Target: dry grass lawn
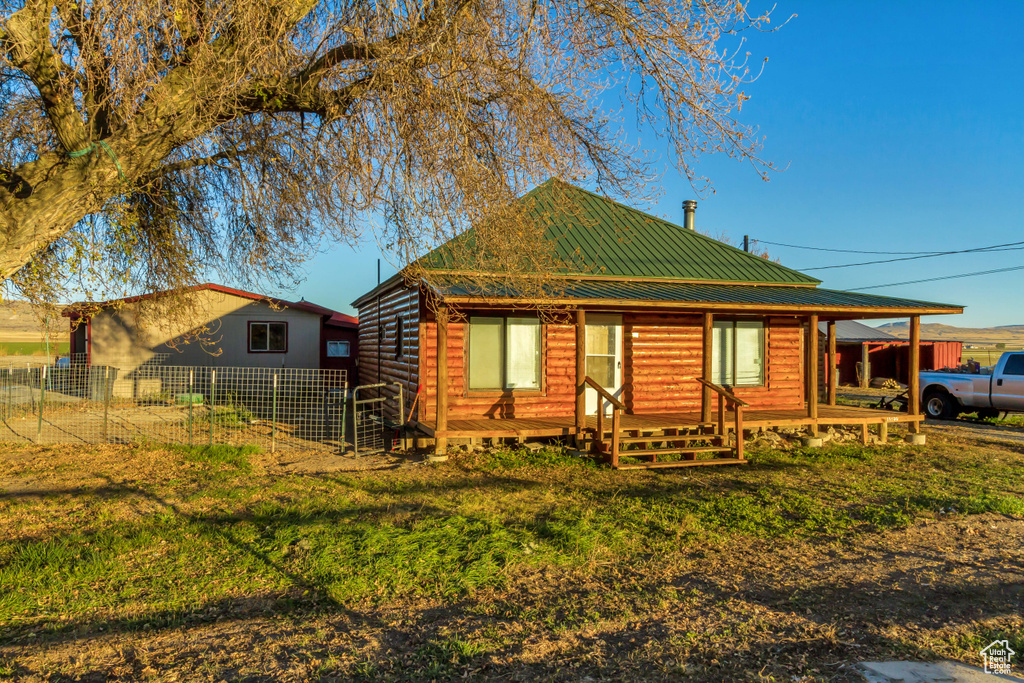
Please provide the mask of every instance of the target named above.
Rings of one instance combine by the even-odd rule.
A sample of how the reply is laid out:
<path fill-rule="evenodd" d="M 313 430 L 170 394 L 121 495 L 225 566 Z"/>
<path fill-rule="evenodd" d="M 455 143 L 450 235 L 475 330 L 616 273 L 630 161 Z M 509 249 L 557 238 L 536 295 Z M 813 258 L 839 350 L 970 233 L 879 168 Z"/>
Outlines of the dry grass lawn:
<path fill-rule="evenodd" d="M 812 451 L 754 452 L 746 468 L 616 472 L 558 451 L 466 454 L 440 466 L 395 459 L 374 470 L 308 472 L 251 449 L 167 449 L 151 447 L 6 447 L 0 457 L 0 675 L 25 681 L 176 680 L 536 680 L 853 681 L 852 664 L 863 659 L 948 657 L 978 664 L 978 650 L 999 636 L 1024 653 L 1024 445 L 982 443 L 954 433 L 931 436 L 928 448 L 837 446 Z"/>

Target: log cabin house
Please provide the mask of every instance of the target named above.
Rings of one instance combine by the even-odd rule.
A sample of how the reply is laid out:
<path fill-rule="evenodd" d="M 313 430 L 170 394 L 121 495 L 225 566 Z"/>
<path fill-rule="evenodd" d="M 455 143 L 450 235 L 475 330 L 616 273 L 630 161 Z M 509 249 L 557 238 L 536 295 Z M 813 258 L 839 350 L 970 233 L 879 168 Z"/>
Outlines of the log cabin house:
<path fill-rule="evenodd" d="M 526 213 L 546 211 L 546 237 L 556 241 L 556 253 L 592 265 L 584 272 L 567 272 L 557 295 L 524 297 L 499 285 L 488 291 L 461 279 L 459 265 L 446 258 L 444 245 L 419 261 L 433 276 L 414 280 L 405 270 L 358 298 L 360 384 L 397 383 L 403 388 L 411 425 L 435 441 L 435 454 L 443 459 L 449 439 L 567 437 L 606 457 L 614 467 L 660 467 L 744 462 L 742 432 L 760 427 L 799 426 L 813 439 L 824 425 L 860 425 L 866 444 L 869 425 L 876 425 L 883 441 L 889 422 L 909 422 L 910 432 L 918 432 L 921 416 L 914 386 L 909 414 L 838 406 L 834 381 L 819 396 L 818 324 L 825 321 L 829 358 L 835 358 L 836 321 L 909 316 L 911 325 L 911 364 L 919 360 L 919 316 L 963 312 L 959 306 L 821 289 L 817 279 L 702 235 L 693 229 L 695 202 L 686 202 L 685 226 L 679 226 L 557 180 L 550 180 L 522 197 Z M 563 214 L 555 192 L 572 197 L 573 215 Z"/>

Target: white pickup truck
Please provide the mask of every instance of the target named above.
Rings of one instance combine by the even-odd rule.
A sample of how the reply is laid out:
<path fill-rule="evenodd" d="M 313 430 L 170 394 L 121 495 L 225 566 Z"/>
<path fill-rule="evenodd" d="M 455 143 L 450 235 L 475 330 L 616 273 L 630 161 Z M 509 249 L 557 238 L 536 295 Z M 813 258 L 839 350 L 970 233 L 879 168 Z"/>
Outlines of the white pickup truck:
<path fill-rule="evenodd" d="M 964 373 L 955 371 L 923 372 L 919 375 L 922 405 L 927 417 L 953 419 L 961 413 L 975 412 L 982 418 L 998 416 L 1001 412 L 1018 411 L 1024 412 L 1024 352 L 1007 352 L 1002 355 L 990 373 Z"/>

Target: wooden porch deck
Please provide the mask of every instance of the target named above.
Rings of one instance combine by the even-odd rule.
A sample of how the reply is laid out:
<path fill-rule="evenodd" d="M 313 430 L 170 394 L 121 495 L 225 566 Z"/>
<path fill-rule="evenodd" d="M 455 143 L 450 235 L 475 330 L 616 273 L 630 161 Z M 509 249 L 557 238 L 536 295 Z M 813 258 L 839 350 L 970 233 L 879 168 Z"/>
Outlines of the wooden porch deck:
<path fill-rule="evenodd" d="M 776 427 L 878 425 L 896 423 L 913 423 L 922 421 L 924 416 L 885 410 L 819 404 L 817 419 L 808 417 L 806 408 L 786 410 L 772 409 L 765 410 L 749 409 L 743 411 L 743 430 Z M 466 420 L 449 419 L 447 433 L 448 438 L 516 438 L 569 436 L 575 433 L 574 415 L 541 418 L 479 419 Z M 699 411 L 621 415 L 621 431 L 641 431 L 709 426 L 712 422 L 701 423 Z M 430 436 L 435 436 L 436 421 L 418 422 L 419 427 Z M 587 428 L 596 429 L 596 417 L 588 416 Z M 726 426 L 731 425 L 732 413 L 726 415 Z M 605 420 L 606 430 L 610 425 L 610 418 Z"/>

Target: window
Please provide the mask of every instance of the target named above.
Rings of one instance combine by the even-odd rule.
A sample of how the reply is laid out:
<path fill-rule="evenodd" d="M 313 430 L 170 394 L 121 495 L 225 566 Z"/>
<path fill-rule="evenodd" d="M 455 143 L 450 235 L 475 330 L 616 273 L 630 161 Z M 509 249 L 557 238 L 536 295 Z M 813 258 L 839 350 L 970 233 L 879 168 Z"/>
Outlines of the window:
<path fill-rule="evenodd" d="M 401 316 L 396 316 L 396 358 L 402 358 L 404 351 L 404 322 Z"/>
<path fill-rule="evenodd" d="M 541 326 L 538 318 L 471 317 L 469 327 L 469 390 L 536 389 L 541 388 Z"/>
<path fill-rule="evenodd" d="M 764 336 L 763 323 L 759 321 L 737 321 L 715 321 L 713 331 L 712 382 L 719 385 L 740 386 L 764 386 Z"/>
<path fill-rule="evenodd" d="M 1024 375 L 1024 354 L 1017 354 L 1009 357 L 1003 370 L 1003 375 L 1012 375 L 1017 376 Z"/>
<path fill-rule="evenodd" d="M 326 342 L 327 346 L 327 357 L 350 357 L 350 341 L 329 340 Z"/>
<path fill-rule="evenodd" d="M 256 353 L 282 353 L 287 352 L 287 322 L 249 322 L 249 352 Z"/>

